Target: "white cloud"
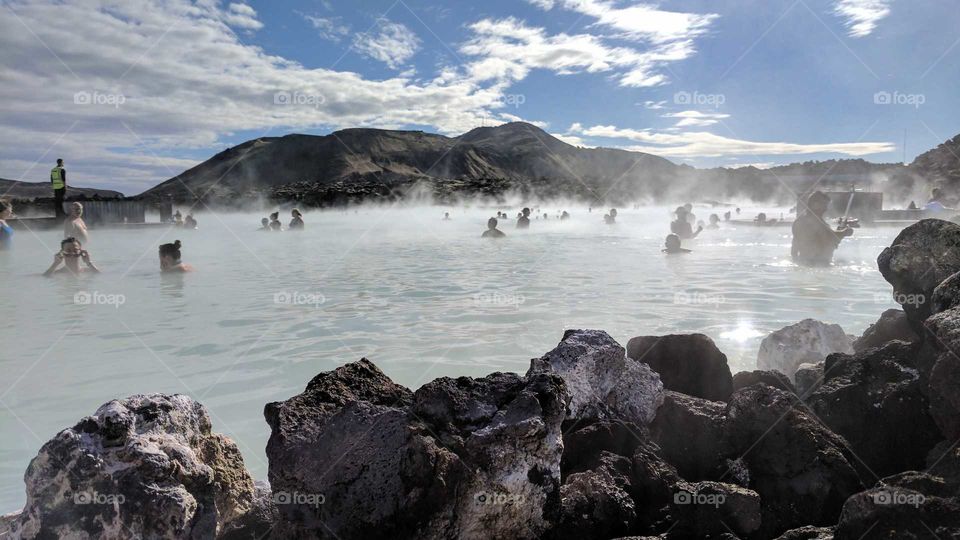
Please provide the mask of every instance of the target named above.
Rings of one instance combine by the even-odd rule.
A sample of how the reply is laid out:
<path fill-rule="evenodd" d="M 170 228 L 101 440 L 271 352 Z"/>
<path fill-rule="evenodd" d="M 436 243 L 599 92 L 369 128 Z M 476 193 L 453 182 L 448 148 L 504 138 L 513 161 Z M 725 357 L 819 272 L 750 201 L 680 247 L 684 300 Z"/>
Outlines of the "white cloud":
<path fill-rule="evenodd" d="M 238 3 L 231 3 L 223 16 L 224 21 L 231 26 L 251 30 L 258 30 L 264 26 L 257 18 L 257 13 L 253 8 L 246 4 Z"/>
<path fill-rule="evenodd" d="M 780 142 L 757 142 L 724 137 L 706 132 L 689 132 L 667 133 L 599 125 L 585 128 L 578 124 L 573 124 L 570 129 L 571 133 L 588 137 L 623 139 L 644 144 L 623 146 L 622 149 L 644 152 L 664 156 L 687 157 L 713 157 L 737 155 L 761 156 L 766 155 L 799 155 L 819 153 L 833 153 L 854 156 L 861 156 L 889 152 L 896 149 L 896 144 L 881 142 L 830 143 L 826 144 L 804 144 Z"/>
<path fill-rule="evenodd" d="M 717 14 L 700 14 L 665 11 L 652 4 L 637 4 L 621 8 L 616 6 L 614 2 L 602 0 L 527 0 L 547 11 L 557 5 L 596 19 L 595 25 L 604 27 L 616 32 L 618 37 L 661 44 L 693 38 L 706 32 L 713 21 L 717 18 Z"/>
<path fill-rule="evenodd" d="M 599 37 L 589 34 L 564 34 L 548 35 L 545 29 L 530 26 L 514 18 L 496 19 L 484 19 L 468 26 L 475 35 L 461 47 L 461 53 L 478 59 L 466 66 L 471 78 L 476 81 L 498 80 L 508 82 L 522 80 L 532 69 L 546 69 L 561 75 L 580 73 L 610 73 L 617 77 L 621 86 L 638 87 L 653 86 L 664 83 L 667 78 L 656 72 L 656 68 L 665 63 L 681 60 L 693 54 L 692 44 L 685 42 L 676 42 L 642 52 L 632 48 L 609 46 Z"/>
<path fill-rule="evenodd" d="M 405 25 L 380 18 L 375 27 L 368 32 L 356 35 L 353 44 L 353 49 L 365 56 L 382 62 L 392 69 L 398 69 L 418 52 L 420 44 L 419 38 Z"/>
<path fill-rule="evenodd" d="M 667 100 L 655 101 L 647 100 L 643 104 L 644 107 L 648 109 L 666 109 Z"/>
<path fill-rule="evenodd" d="M 350 33 L 350 26 L 342 23 L 339 17 L 323 17 L 301 13 L 297 13 L 311 24 L 321 38 L 336 42 L 339 42 Z"/>
<path fill-rule="evenodd" d="M 716 124 L 723 119 L 729 118 L 730 114 L 718 113 L 706 113 L 694 110 L 687 110 L 673 113 L 668 113 L 661 116 L 664 118 L 676 118 L 680 120 L 673 126 L 677 128 L 688 127 L 704 127 Z"/>
<path fill-rule="evenodd" d="M 845 24 L 851 37 L 864 37 L 872 33 L 876 27 L 878 22 L 890 14 L 890 5 L 893 0 L 839 0 L 836 4 L 834 10 L 835 14 L 845 19 Z"/>

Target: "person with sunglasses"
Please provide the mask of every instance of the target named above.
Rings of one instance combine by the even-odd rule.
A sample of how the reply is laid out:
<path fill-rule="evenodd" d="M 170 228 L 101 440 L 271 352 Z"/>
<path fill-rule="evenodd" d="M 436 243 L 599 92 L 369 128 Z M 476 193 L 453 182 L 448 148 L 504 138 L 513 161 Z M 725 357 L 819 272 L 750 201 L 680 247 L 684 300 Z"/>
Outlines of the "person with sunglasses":
<path fill-rule="evenodd" d="M 99 273 L 100 271 L 91 260 L 89 252 L 83 250 L 81 242 L 75 238 L 71 237 L 64 239 L 61 243 L 61 248 L 59 252 L 54 255 L 54 260 L 50 267 L 45 271 L 43 275 L 48 277 L 58 273 L 62 273 L 66 272 L 75 275 L 86 272 L 90 272 Z M 85 264 L 85 268 L 81 266 L 81 260 Z M 62 263 L 63 268 L 59 268 Z"/>

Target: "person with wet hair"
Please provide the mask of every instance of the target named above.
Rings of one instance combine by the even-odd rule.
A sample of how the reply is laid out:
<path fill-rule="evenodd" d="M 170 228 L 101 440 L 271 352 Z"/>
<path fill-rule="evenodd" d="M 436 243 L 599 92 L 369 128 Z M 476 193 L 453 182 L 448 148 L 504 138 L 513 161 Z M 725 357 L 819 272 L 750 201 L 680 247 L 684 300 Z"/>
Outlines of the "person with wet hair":
<path fill-rule="evenodd" d="M 100 273 L 100 271 L 91 260 L 89 252 L 82 249 L 81 241 L 76 238 L 70 237 L 65 239 L 61 242 L 60 251 L 54 255 L 54 260 L 50 267 L 45 271 L 43 275 L 48 277 L 60 273 L 68 273 L 75 275 L 86 272 Z M 80 266 L 81 260 L 85 265 L 85 267 Z M 61 264 L 64 266 L 60 269 Z"/>
<path fill-rule="evenodd" d="M 719 229 L 720 217 L 716 214 L 711 214 L 709 217 L 709 225 L 707 225 L 707 229 Z"/>
<path fill-rule="evenodd" d="M 14 233 L 12 228 L 6 223 L 6 220 L 11 218 L 13 214 L 12 204 L 6 200 L 0 199 L 0 251 L 10 249 L 12 242 L 12 238 Z"/>
<path fill-rule="evenodd" d="M 835 230 L 825 222 L 824 215 L 830 204 L 830 197 L 820 191 L 816 191 L 807 198 L 806 211 L 795 220 L 792 226 L 793 238 L 791 248 L 791 258 L 798 264 L 809 266 L 830 266 L 834 252 L 843 238 L 851 236 L 854 232 L 852 228 L 842 225 Z"/>
<path fill-rule="evenodd" d="M 616 225 L 616 218 L 618 214 L 617 210 L 614 208 L 610 209 L 609 213 L 604 215 L 604 220 L 606 224 L 611 225 Z"/>
<path fill-rule="evenodd" d="M 261 227 L 258 231 L 271 231 L 270 222 L 269 218 L 262 218 L 261 223 Z"/>
<path fill-rule="evenodd" d="M 161 273 L 179 273 L 190 272 L 194 270 L 192 266 L 181 261 L 181 243 L 179 239 L 172 243 L 163 244 L 159 246 L 159 257 Z"/>
<path fill-rule="evenodd" d="M 279 212 L 275 212 L 270 215 L 270 222 L 269 226 L 272 231 L 276 231 L 278 232 L 283 230 L 281 222 L 279 220 Z"/>
<path fill-rule="evenodd" d="M 687 249 L 681 247 L 681 240 L 679 236 L 675 234 L 668 234 L 665 239 L 665 246 L 662 252 L 668 254 L 678 254 L 691 253 L 691 250 Z"/>
<path fill-rule="evenodd" d="M 445 212 L 444 215 L 443 220 L 445 221 L 449 221 L 451 220 L 449 212 Z M 498 213 L 499 215 L 499 212 Z"/>
<path fill-rule="evenodd" d="M 64 222 L 64 238 L 76 238 L 85 243 L 89 243 L 89 236 L 86 224 L 83 219 L 83 205 L 79 202 L 73 202 L 69 208 L 69 213 Z"/>
<path fill-rule="evenodd" d="M 192 214 L 188 214 L 184 221 L 184 228 L 191 230 L 194 230 L 198 228 L 198 222 L 193 218 Z"/>
<path fill-rule="evenodd" d="M 488 229 L 482 234 L 481 238 L 502 238 L 506 236 L 504 233 L 497 228 L 498 224 L 498 220 L 492 216 L 488 221 L 487 225 Z"/>
<path fill-rule="evenodd" d="M 694 231 L 688 219 L 688 212 L 684 206 L 676 207 L 675 213 L 677 219 L 670 224 L 671 232 L 676 235 L 682 240 L 695 238 L 704 229 L 701 227 Z"/>
<path fill-rule="evenodd" d="M 301 212 L 296 208 L 291 211 L 292 218 L 288 226 L 288 230 L 303 230 L 305 226 L 302 216 Z"/>
<path fill-rule="evenodd" d="M 531 209 L 527 207 L 524 207 L 517 221 L 516 228 L 521 229 L 528 229 L 530 226 L 530 221 L 529 216 L 531 213 Z"/>

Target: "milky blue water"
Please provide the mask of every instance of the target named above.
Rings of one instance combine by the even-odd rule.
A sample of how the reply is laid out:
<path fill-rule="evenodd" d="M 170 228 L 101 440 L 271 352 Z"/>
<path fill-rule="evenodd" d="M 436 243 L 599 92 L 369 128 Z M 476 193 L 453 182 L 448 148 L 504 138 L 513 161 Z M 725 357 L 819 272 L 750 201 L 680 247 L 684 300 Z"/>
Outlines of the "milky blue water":
<path fill-rule="evenodd" d="M 266 476 L 265 446 L 269 432 L 261 414 L 265 403 L 298 394 L 315 374 L 363 357 L 371 358 L 394 380 L 414 388 L 438 376 L 483 375 L 496 370 L 524 372 L 530 360 L 552 349 L 568 328 L 603 328 L 623 344 L 632 336 L 701 331 L 715 339 L 735 371 L 754 368 L 760 339 L 769 332 L 808 317 L 841 324 L 848 333 L 859 334 L 892 304 L 890 289 L 876 270 L 875 258 L 899 231 L 895 228 L 862 229 L 841 245 L 833 268 L 800 269 L 789 262 L 789 229 L 728 225 L 686 244 L 694 253 L 669 257 L 659 252 L 670 222 L 667 209 L 621 210 L 616 227 L 603 225 L 601 211 L 570 207 L 571 221 L 534 220 L 530 231 L 515 231 L 512 221 L 502 227 L 509 237 L 498 242 L 479 239 L 495 209 L 425 207 L 308 213 L 304 233 L 258 233 L 260 215 L 200 214 L 200 229 L 96 230 L 88 247 L 102 275 L 41 278 L 59 244 L 59 233 L 17 231 L 13 250 L 0 255 L 0 512 L 18 509 L 24 501 L 23 472 L 43 442 L 111 399 L 143 392 L 186 393 L 208 407 L 216 430 L 237 440 L 249 468 L 258 479 Z M 157 245 L 181 239 L 185 261 L 197 266 L 194 274 L 162 278 L 158 271 Z M 696 208 L 697 217 L 706 218 L 711 209 Z M 451 221 L 441 221 L 443 210 L 452 212 Z"/>

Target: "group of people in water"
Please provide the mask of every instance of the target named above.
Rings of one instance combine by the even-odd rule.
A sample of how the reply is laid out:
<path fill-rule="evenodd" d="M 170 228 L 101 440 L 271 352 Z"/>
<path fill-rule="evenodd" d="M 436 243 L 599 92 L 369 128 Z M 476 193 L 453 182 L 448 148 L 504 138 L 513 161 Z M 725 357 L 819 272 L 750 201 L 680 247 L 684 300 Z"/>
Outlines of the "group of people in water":
<path fill-rule="evenodd" d="M 816 190 L 800 204 L 799 215 L 792 224 L 791 259 L 798 264 L 813 266 L 829 265 L 840 242 L 854 233 L 853 227 L 843 219 L 837 227 L 829 225 L 824 217 L 831 203 L 830 196 Z M 60 273 L 76 274 L 101 271 L 91 259 L 91 253 L 82 247 L 89 242 L 90 236 L 87 226 L 83 219 L 83 205 L 79 202 L 70 203 L 63 222 L 63 239 L 50 267 L 44 273 L 45 277 Z M 674 209 L 669 235 L 665 237 L 663 254 L 684 254 L 692 251 L 683 247 L 683 242 L 697 238 L 704 230 L 720 229 L 721 217 L 716 213 L 709 215 L 708 222 L 698 221 L 691 204 L 687 203 Z M 181 261 L 181 241 L 177 241 L 159 246 L 159 259 L 161 272 L 188 272 L 194 269 Z M 10 249 L 14 230 L 5 222 L 14 215 L 11 202 L 0 200 L 0 250 Z M 532 215 L 537 219 L 551 219 L 548 213 L 526 207 L 517 214 L 515 228 L 530 229 Z M 482 233 L 482 238 L 504 238 L 507 234 L 498 228 L 501 220 L 508 219 L 507 213 L 498 210 L 497 216 L 488 219 L 487 230 Z M 267 218 L 262 218 L 260 231 L 284 231 L 278 212 L 274 212 Z M 288 230 L 302 230 L 305 226 L 302 213 L 297 209 L 292 209 Z M 186 228 L 196 228 L 196 220 L 190 215 L 181 221 L 181 213 L 176 212 L 174 223 Z M 618 214 L 615 208 L 610 210 L 602 217 L 606 224 L 615 226 Z M 567 211 L 557 211 L 557 219 L 564 221 L 571 217 Z M 728 211 L 723 214 L 723 221 L 730 221 L 732 213 Z M 764 219 L 761 225 L 780 221 Z M 443 219 L 450 220 L 450 213 L 446 212 Z M 742 211 L 736 207 L 737 216 Z"/>
<path fill-rule="evenodd" d="M 260 231 L 284 231 L 283 226 L 279 219 L 279 212 L 274 212 L 270 214 L 269 218 L 263 218 L 261 221 Z M 286 230 L 303 230 L 305 226 L 302 214 L 297 208 L 291 210 L 292 218 Z"/>
<path fill-rule="evenodd" d="M 173 216 L 172 224 L 176 227 L 180 227 L 193 230 L 198 228 L 198 224 L 192 214 L 188 214 L 184 219 L 179 209 Z"/>
<path fill-rule="evenodd" d="M 63 239 L 60 243 L 58 251 L 54 254 L 53 261 L 43 275 L 48 277 L 60 274 L 78 275 L 86 273 L 101 273 L 99 269 L 92 259 L 90 252 L 83 247 L 90 239 L 90 234 L 83 217 L 83 205 L 79 202 L 72 202 L 63 220 Z M 182 262 L 180 239 L 174 242 L 159 245 L 159 260 L 161 272 L 166 273 L 188 272 L 193 270 L 192 266 Z M 13 207 L 11 202 L 0 198 L 0 251 L 10 249 L 12 244 L 13 230 L 6 220 L 13 218 Z M 182 226 L 187 226 L 185 221 Z"/>
<path fill-rule="evenodd" d="M 791 259 L 798 264 L 812 266 L 829 265 L 835 251 L 843 238 L 851 236 L 854 231 L 848 222 L 843 222 L 835 228 L 826 222 L 824 216 L 830 205 L 830 196 L 816 190 L 807 197 L 799 215 L 792 225 L 793 239 L 791 249 Z M 705 230 L 716 230 L 721 228 L 721 216 L 715 213 L 709 215 L 707 224 L 696 218 L 692 204 L 688 203 L 676 208 L 673 213 L 673 220 L 670 224 L 670 233 L 666 236 L 662 252 L 666 254 L 685 254 L 693 251 L 683 247 L 683 241 L 695 239 Z M 503 238 L 507 235 L 498 228 L 501 219 L 507 218 L 507 213 L 498 211 L 496 216 L 488 219 L 487 230 L 482 233 L 482 238 Z M 517 216 L 516 229 L 529 229 L 531 221 L 530 217 L 533 212 L 530 208 L 524 208 Z M 769 219 L 762 213 L 754 220 L 754 224 L 764 226 L 782 223 L 782 219 Z M 617 209 L 611 209 L 603 217 L 605 224 L 616 225 Z M 734 212 L 728 211 L 723 214 L 723 221 L 730 222 Z M 561 220 L 569 219 L 570 215 L 564 210 L 560 216 Z M 741 208 L 735 208 L 736 215 L 741 215 Z M 443 220 L 450 220 L 450 215 L 446 213 Z M 544 219 L 548 219 L 548 214 L 543 214 Z"/>

